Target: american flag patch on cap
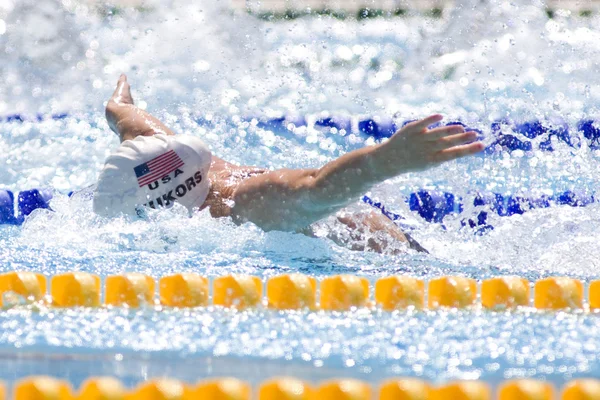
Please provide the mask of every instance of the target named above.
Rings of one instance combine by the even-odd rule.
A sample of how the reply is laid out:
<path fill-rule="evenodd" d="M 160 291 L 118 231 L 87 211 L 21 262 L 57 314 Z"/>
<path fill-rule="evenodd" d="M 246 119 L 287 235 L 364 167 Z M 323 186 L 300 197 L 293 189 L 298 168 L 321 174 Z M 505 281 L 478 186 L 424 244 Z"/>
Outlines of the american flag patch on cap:
<path fill-rule="evenodd" d="M 140 188 L 151 183 L 169 174 L 185 164 L 174 150 L 171 150 L 133 168 Z"/>

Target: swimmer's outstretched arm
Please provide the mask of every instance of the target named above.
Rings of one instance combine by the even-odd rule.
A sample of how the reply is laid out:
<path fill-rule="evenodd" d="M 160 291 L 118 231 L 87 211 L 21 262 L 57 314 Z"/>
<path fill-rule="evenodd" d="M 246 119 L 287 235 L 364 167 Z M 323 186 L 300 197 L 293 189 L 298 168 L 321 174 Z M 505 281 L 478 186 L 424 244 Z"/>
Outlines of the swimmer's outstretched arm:
<path fill-rule="evenodd" d="M 239 222 L 251 221 L 266 230 L 295 230 L 300 229 L 339 210 L 353 201 L 376 184 L 404 173 L 423 170 L 436 166 L 444 162 L 475 154 L 485 149 L 483 143 L 476 141 L 476 132 L 465 132 L 463 127 L 455 125 L 428 129 L 429 126 L 442 120 L 442 115 L 433 115 L 422 120 L 410 123 L 398 131 L 387 142 L 353 151 L 328 163 L 320 169 L 294 170 L 279 170 L 245 179 L 236 189 L 233 199 L 235 203 L 231 215 Z"/>

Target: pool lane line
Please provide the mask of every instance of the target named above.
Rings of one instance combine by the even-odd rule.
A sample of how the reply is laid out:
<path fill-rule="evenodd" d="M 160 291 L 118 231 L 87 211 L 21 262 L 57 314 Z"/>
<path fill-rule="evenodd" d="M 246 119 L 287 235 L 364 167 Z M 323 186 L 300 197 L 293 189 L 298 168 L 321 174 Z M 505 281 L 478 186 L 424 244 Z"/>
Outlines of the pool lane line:
<path fill-rule="evenodd" d="M 547 151 L 554 151 L 558 142 L 575 149 L 581 147 L 583 140 L 591 150 L 600 150 L 600 125 L 591 119 L 580 119 L 573 128 L 563 120 L 549 121 L 532 120 L 519 122 L 508 119 L 491 122 L 490 129 L 492 138 L 487 145 L 484 154 L 491 154 L 505 151 L 518 151 L 528 152 L 536 150 Z M 320 114 L 310 115 L 291 115 L 272 118 L 259 116 L 255 117 L 239 117 L 233 122 L 234 117 L 229 117 L 224 120 L 234 123 L 245 122 L 251 123 L 262 129 L 271 130 L 277 132 L 292 132 L 295 128 L 308 126 L 315 129 L 338 135 L 340 132 L 358 134 L 378 140 L 388 138 L 401 127 L 414 120 L 407 120 L 399 124 L 396 118 L 377 116 L 356 116 L 344 115 L 332 116 Z M 0 117 L 0 123 L 10 123 L 41 122 L 49 120 L 64 120 L 70 117 L 68 113 L 60 113 L 51 115 L 39 114 L 29 116 L 22 114 L 11 114 Z M 209 118 L 200 116 L 193 119 L 198 125 L 210 127 L 222 119 L 213 117 Z M 472 130 L 480 133 L 480 139 L 486 139 L 482 130 L 477 128 L 471 128 L 466 124 L 460 121 L 451 121 L 445 125 L 462 125 L 467 130 Z"/>
<path fill-rule="evenodd" d="M 427 280 L 405 275 L 393 275 L 377 278 L 373 284 L 367 277 L 347 274 L 327 276 L 319 280 L 312 276 L 298 273 L 283 274 L 263 279 L 255 275 L 231 274 L 208 278 L 197 273 L 188 272 L 163 276 L 157 280 L 146 274 L 132 272 L 104 277 L 88 272 L 68 272 L 50 276 L 30 271 L 13 271 L 0 274 L 0 304 L 3 309 L 30 304 L 40 308 L 98 308 L 102 306 L 156 309 L 160 307 L 191 309 L 215 306 L 236 310 L 259 309 L 321 311 L 345 312 L 360 309 L 380 309 L 384 311 L 454 309 L 502 311 L 533 308 L 544 313 L 569 310 L 576 312 L 596 312 L 600 310 L 600 280 L 591 281 L 587 286 L 581 280 L 563 276 L 554 276 L 532 281 L 517 276 L 499 276 L 483 280 L 479 284 L 475 279 L 461 276 L 439 276 Z"/>
<path fill-rule="evenodd" d="M 497 193 L 475 193 L 469 198 L 449 192 L 422 189 L 407 196 L 403 201 L 408 204 L 410 210 L 416 213 L 427 222 L 443 224 L 444 217 L 455 215 L 463 217 L 462 226 L 473 228 L 479 233 L 483 233 L 493 228 L 488 219 L 491 214 L 506 217 L 517 215 L 536 209 L 558 206 L 584 207 L 596 202 L 595 195 L 586 191 L 568 190 L 551 196 L 547 195 L 537 196 L 504 195 Z M 5 189 L 0 189 L 0 224 L 21 225 L 27 216 L 37 209 L 45 209 L 52 210 L 50 203 L 53 197 L 53 191 L 49 188 L 35 188 L 18 192 L 16 196 L 13 192 Z M 362 202 L 378 210 L 385 216 L 407 230 L 412 230 L 416 228 L 402 215 L 389 209 L 384 203 L 365 194 L 361 199 Z M 69 192 L 69 196 L 79 194 L 90 197 L 94 195 L 89 187 L 79 191 Z"/>

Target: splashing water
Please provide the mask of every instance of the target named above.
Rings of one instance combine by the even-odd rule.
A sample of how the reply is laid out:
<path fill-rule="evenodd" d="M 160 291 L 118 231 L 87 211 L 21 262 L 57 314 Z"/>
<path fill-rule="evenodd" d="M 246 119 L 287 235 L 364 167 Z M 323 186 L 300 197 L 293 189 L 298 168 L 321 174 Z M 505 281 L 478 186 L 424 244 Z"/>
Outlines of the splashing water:
<path fill-rule="evenodd" d="M 292 271 L 319 276 L 348 272 L 374 278 L 393 273 L 407 273 L 425 278 L 449 273 L 481 278 L 515 273 L 533 279 L 558 274 L 589 280 L 598 277 L 598 204 L 580 208 L 552 207 L 510 217 L 491 216 L 495 230 L 479 236 L 461 226 L 464 215 L 446 217 L 443 225 L 426 223 L 410 211 L 404 197 L 420 188 L 437 188 L 468 198 L 477 190 L 522 195 L 540 195 L 575 189 L 595 192 L 598 182 L 598 153 L 587 146 L 575 125 L 582 119 L 598 119 L 600 41 L 599 16 L 580 17 L 561 11 L 550 20 L 541 2 L 468 1 L 436 18 L 410 14 L 402 18 L 359 20 L 312 16 L 286 21 L 266 21 L 231 11 L 227 2 L 148 1 L 138 8 L 114 7 L 69 0 L 27 0 L 0 3 L 0 49 L 0 115 L 70 113 L 66 119 L 0 123 L 0 187 L 16 190 L 45 186 L 55 189 L 52 210 L 36 210 L 20 228 L 0 226 L 1 270 L 35 270 L 51 275 L 76 269 L 106 275 L 132 270 L 158 277 L 188 270 L 211 276 L 235 272 L 265 277 Z M 398 177 L 374 188 L 370 194 L 409 219 L 417 229 L 412 233 L 432 254 L 379 255 L 345 250 L 326 240 L 279 232 L 264 232 L 249 224 L 239 227 L 201 212 L 191 218 L 180 208 L 151 214 L 147 220 L 104 220 L 93 214 L 86 196 L 67 197 L 66 192 L 94 184 L 107 156 L 119 143 L 104 121 L 103 108 L 120 72 L 128 73 L 137 103 L 163 119 L 173 130 L 203 137 L 215 154 L 233 162 L 270 167 L 315 167 L 374 140 L 355 133 L 302 126 L 279 132 L 262 128 L 252 117 L 291 115 L 382 115 L 404 121 L 438 111 L 482 131 L 485 141 L 492 142 L 490 123 L 499 119 L 518 121 L 540 120 L 547 127 L 566 123 L 580 147 L 553 141 L 555 151 L 503 152 L 451 163 L 430 171 Z M 388 315 L 377 311 L 338 315 L 300 313 L 287 317 L 263 310 L 240 313 L 221 311 L 168 312 L 134 311 L 65 312 L 18 310 L 0 314 L 2 352 L 90 354 L 89 374 L 112 370 L 135 381 L 143 378 L 124 369 L 124 364 L 164 374 L 161 358 L 181 358 L 181 369 L 171 365 L 173 374 L 192 381 L 185 363 L 207 359 L 224 364 L 214 374 L 235 374 L 236 357 L 251 359 L 264 368 L 248 379 L 259 379 L 282 368 L 308 378 L 350 375 L 373 381 L 398 373 L 435 379 L 482 377 L 491 381 L 520 376 L 547 377 L 556 381 L 598 372 L 594 316 L 520 314 L 514 315 L 452 312 Z M 56 362 L 20 358 L 12 364 L 30 372 L 30 362 L 51 372 Z M 107 352 L 125 354 L 123 363 L 96 357 Z M 520 138 L 538 143 L 549 138 L 547 133 L 534 139 Z M 152 352 L 147 359 L 138 359 L 139 351 Z M 119 333 L 107 322 L 118 320 Z"/>

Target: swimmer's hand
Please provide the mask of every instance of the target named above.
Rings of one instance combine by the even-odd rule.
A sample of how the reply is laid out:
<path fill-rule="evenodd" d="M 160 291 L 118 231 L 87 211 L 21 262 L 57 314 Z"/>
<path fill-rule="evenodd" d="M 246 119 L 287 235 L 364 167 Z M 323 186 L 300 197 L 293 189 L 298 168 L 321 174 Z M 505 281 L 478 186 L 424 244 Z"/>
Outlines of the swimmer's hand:
<path fill-rule="evenodd" d="M 444 126 L 430 129 L 428 127 L 442 120 L 442 116 L 436 114 L 421 120 L 409 123 L 398 131 L 386 142 L 382 143 L 374 155 L 374 167 L 384 176 L 380 177 L 386 179 L 407 172 L 424 170 L 438 165 L 444 162 L 475 154 L 485 149 L 484 143 L 476 141 L 477 132 L 465 132 L 464 127 L 459 125 Z"/>

